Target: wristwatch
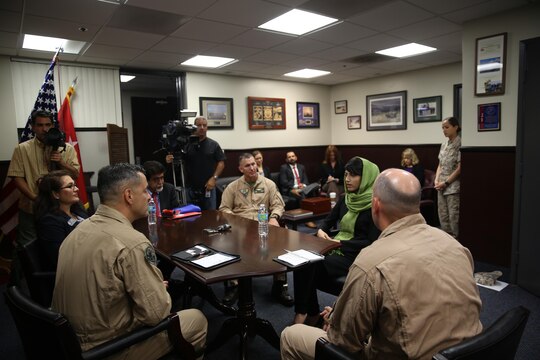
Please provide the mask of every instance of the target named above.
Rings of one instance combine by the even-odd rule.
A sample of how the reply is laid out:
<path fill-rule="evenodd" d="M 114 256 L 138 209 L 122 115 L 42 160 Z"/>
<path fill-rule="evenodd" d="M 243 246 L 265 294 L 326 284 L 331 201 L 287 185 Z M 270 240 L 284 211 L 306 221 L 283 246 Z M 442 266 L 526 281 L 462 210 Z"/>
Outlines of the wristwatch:
<path fill-rule="evenodd" d="M 213 175 L 213 177 L 216 181 L 218 178 L 218 176 L 217 175 Z"/>

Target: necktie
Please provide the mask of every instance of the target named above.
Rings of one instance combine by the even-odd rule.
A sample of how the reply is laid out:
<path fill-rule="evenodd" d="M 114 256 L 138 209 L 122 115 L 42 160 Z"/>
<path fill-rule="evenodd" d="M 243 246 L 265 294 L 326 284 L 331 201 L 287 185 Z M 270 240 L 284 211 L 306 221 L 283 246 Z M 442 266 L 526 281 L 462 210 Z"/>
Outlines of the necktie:
<path fill-rule="evenodd" d="M 158 217 L 161 217 L 161 213 L 160 208 L 158 194 L 157 192 L 154 192 L 152 195 L 154 202 L 156 206 L 156 213 Z"/>
<path fill-rule="evenodd" d="M 295 176 L 298 187 L 302 186 L 301 185 L 301 182 L 296 166 L 293 166 L 293 168 L 294 176 Z"/>

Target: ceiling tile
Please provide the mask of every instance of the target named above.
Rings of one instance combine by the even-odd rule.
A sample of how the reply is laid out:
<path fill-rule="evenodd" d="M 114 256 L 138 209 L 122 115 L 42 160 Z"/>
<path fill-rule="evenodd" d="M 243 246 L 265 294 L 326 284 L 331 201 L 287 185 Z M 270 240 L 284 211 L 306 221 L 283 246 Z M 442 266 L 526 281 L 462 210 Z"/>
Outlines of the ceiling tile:
<path fill-rule="evenodd" d="M 333 45 L 310 39 L 302 37 L 303 38 L 298 38 L 277 46 L 272 49 L 273 50 L 300 55 L 307 55 L 332 47 Z"/>
<path fill-rule="evenodd" d="M 206 55 L 216 56 L 229 57 L 237 59 L 242 59 L 257 53 L 261 51 L 261 49 L 252 48 L 246 47 L 235 46 L 235 45 L 222 44 L 201 52 L 201 54 Z"/>
<path fill-rule="evenodd" d="M 364 12 L 357 16 L 353 16 L 348 19 L 350 22 L 374 29 L 380 31 L 385 31 L 409 25 L 429 18 L 434 16 L 433 14 L 415 6 L 401 1 L 396 1 L 366 12 Z"/>
<path fill-rule="evenodd" d="M 287 62 L 297 58 L 297 56 L 280 52 L 270 51 L 264 51 L 248 57 L 244 60 L 255 62 L 259 62 L 269 64 L 279 64 Z"/>
<path fill-rule="evenodd" d="M 461 30 L 461 26 L 455 24 L 441 18 L 433 18 L 428 20 L 401 28 L 389 31 L 389 34 L 409 40 L 413 42 L 420 42 L 421 40 L 431 38 L 437 36 L 455 32 Z M 430 29 L 427 32 L 426 29 Z"/>
<path fill-rule="evenodd" d="M 250 28 L 218 22 L 200 19 L 193 19 L 180 27 L 179 29 L 171 34 L 172 36 L 199 40 L 208 40 L 210 39 L 215 42 L 220 42 L 228 40 L 231 38 L 248 30 Z"/>
<path fill-rule="evenodd" d="M 217 45 L 217 43 L 213 43 L 201 41 L 184 39 L 171 37 L 168 37 L 153 47 L 152 50 L 162 51 L 166 52 L 188 54 L 197 54 L 208 49 Z"/>
<path fill-rule="evenodd" d="M 231 44 L 250 47 L 257 48 L 271 48 L 275 46 L 294 39 L 297 37 L 292 36 L 284 35 L 266 31 L 258 30 L 250 30 L 243 33 L 226 42 Z"/>
<path fill-rule="evenodd" d="M 335 25 L 322 30 L 306 35 L 307 37 L 330 43 L 330 44 L 339 45 L 376 34 L 376 32 L 370 29 L 347 22 L 343 22 Z"/>
<path fill-rule="evenodd" d="M 463 23 L 470 20 L 487 16 L 509 9 L 514 8 L 517 6 L 522 6 L 527 4 L 529 2 L 526 0 L 492 0 L 475 5 L 467 8 L 444 14 L 442 17 L 459 24 Z"/>
<path fill-rule="evenodd" d="M 146 49 L 151 47 L 164 38 L 163 35 L 152 34 L 107 27 L 101 30 L 95 39 L 95 44 L 101 44 L 141 49 Z"/>
<path fill-rule="evenodd" d="M 0 45 L 0 54 L 2 55 L 13 56 L 17 55 L 17 50 L 14 48 L 9 48 L 1 47 Z"/>
<path fill-rule="evenodd" d="M 299 68 L 305 68 L 318 69 L 318 67 L 324 64 L 326 64 L 329 62 L 327 60 L 314 58 L 312 57 L 299 57 L 292 60 L 284 62 L 283 65 L 288 66 Z"/>
<path fill-rule="evenodd" d="M 392 47 L 402 45 L 407 42 L 400 38 L 381 33 L 377 35 L 359 40 L 348 44 L 345 46 L 360 50 L 364 52 L 369 53 Z"/>
<path fill-rule="evenodd" d="M 196 15 L 217 1 L 215 0 L 173 0 L 175 1 L 167 0 L 129 0 L 129 4 L 134 6 L 166 12 L 189 16 L 194 16 Z"/>
<path fill-rule="evenodd" d="M 273 18 L 283 14 L 292 8 L 259 0 L 220 0 L 197 16 L 211 20 L 245 26 L 255 28 Z"/>
<path fill-rule="evenodd" d="M 177 63 L 174 64 L 162 62 L 155 62 L 139 60 L 139 58 L 136 59 L 128 62 L 124 64 L 126 67 L 132 68 L 153 69 L 162 70 L 166 70 L 177 67 Z"/>
<path fill-rule="evenodd" d="M 102 64 L 105 65 L 124 66 L 127 62 L 127 61 L 123 59 L 117 59 L 105 58 L 89 56 L 80 56 L 77 61 L 88 63 Z"/>
<path fill-rule="evenodd" d="M 18 33 L 20 31 L 21 19 L 21 14 L 16 12 L 6 11 L 0 11 L 0 31 L 14 32 Z"/>
<path fill-rule="evenodd" d="M 120 8 L 119 6 L 94 0 L 57 0 L 53 1 L 33 0 L 25 0 L 25 10 L 26 14 L 44 17 L 48 17 L 67 21 L 86 25 L 91 24 L 102 24 L 110 18 L 112 14 Z"/>
<path fill-rule="evenodd" d="M 22 32 L 28 34 L 56 37 L 72 40 L 90 42 L 95 35 L 98 29 L 89 25 L 86 32 L 79 31 L 80 23 L 76 23 L 54 19 L 34 16 L 29 16 L 24 17 Z"/>
<path fill-rule="evenodd" d="M 141 8 L 133 6 L 124 6 L 119 7 L 108 23 L 108 26 L 132 31 L 147 32 L 153 34 L 157 34 L 168 35 L 173 32 L 190 19 L 180 15 L 149 9 Z"/>
<path fill-rule="evenodd" d="M 319 58 L 329 60 L 337 61 L 365 54 L 365 52 L 358 50 L 345 47 L 332 47 L 334 48 L 327 49 L 313 54 L 313 56 Z"/>
<path fill-rule="evenodd" d="M 85 51 L 84 56 L 93 57 L 105 58 L 116 59 L 128 61 L 133 59 L 143 52 L 139 49 L 135 49 L 122 47 L 112 46 L 105 45 L 93 44 Z"/>
<path fill-rule="evenodd" d="M 421 7 L 427 10 L 436 14 L 442 14 L 461 9 L 466 8 L 479 3 L 486 2 L 486 0 L 454 0 L 450 1 L 446 0 L 408 0 L 409 2 Z M 506 0 L 509 1 L 514 1 L 512 0 Z"/>
<path fill-rule="evenodd" d="M 461 55 L 444 51 L 437 51 L 435 52 L 429 53 L 421 55 L 414 57 L 414 61 L 428 65 L 437 65 L 457 62 L 461 61 Z"/>
<path fill-rule="evenodd" d="M 370 9 L 379 7 L 384 4 L 394 0 L 364 0 L 360 1 L 356 0 L 334 0 L 330 1 L 326 0 L 309 0 L 298 7 L 301 9 L 306 10 L 340 19 L 344 19 L 353 14 L 359 12 L 366 11 Z"/>
<path fill-rule="evenodd" d="M 23 0 L 2 0 L 0 3 L 0 9 L 5 10 L 12 11 L 21 12 L 23 8 Z"/>
<path fill-rule="evenodd" d="M 192 57 L 192 55 L 184 54 L 185 55 L 164 52 L 154 51 L 146 51 L 138 56 L 134 61 L 147 62 L 152 63 L 169 64 L 176 65 Z"/>
<path fill-rule="evenodd" d="M 5 32 L 0 32 L 0 47 L 9 48 L 14 48 L 14 50 L 17 46 L 17 42 L 19 37 L 19 33 Z"/>
<path fill-rule="evenodd" d="M 243 72 L 254 72 L 260 70 L 262 70 L 270 66 L 267 64 L 262 63 L 258 62 L 240 61 L 239 61 L 227 66 L 226 67 L 228 71 Z"/>
<path fill-rule="evenodd" d="M 434 47 L 438 49 L 443 49 L 452 52 L 456 54 L 461 54 L 462 46 L 462 31 L 452 33 L 424 40 L 421 42 L 425 45 Z"/>

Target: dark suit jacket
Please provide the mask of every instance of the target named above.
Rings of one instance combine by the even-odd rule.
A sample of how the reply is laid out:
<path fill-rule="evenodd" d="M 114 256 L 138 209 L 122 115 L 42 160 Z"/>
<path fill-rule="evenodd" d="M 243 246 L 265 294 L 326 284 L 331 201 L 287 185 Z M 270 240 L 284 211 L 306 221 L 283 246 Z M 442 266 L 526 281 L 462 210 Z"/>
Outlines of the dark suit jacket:
<path fill-rule="evenodd" d="M 279 178 L 280 188 L 282 195 L 289 195 L 294 186 L 294 175 L 291 168 L 288 164 L 284 164 L 280 166 L 280 171 Z M 301 164 L 296 164 L 300 179 L 303 184 L 309 184 L 309 182 L 305 171 L 305 167 Z"/>
<path fill-rule="evenodd" d="M 172 209 L 180 206 L 180 204 L 177 192 L 172 184 L 164 182 L 163 190 L 159 193 L 160 211 L 167 209 Z"/>

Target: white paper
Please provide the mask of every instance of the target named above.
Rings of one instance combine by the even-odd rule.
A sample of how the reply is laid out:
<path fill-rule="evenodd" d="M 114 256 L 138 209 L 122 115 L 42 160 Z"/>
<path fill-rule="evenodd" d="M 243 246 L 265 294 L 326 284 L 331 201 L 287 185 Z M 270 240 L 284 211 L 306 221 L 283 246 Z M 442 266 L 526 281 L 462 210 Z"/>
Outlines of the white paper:
<path fill-rule="evenodd" d="M 307 262 L 317 260 L 322 260 L 323 256 L 306 250 L 300 249 L 301 250 L 291 251 L 277 257 L 280 260 L 289 263 L 292 267 L 297 266 Z"/>
<path fill-rule="evenodd" d="M 214 253 L 216 254 L 211 255 L 192 261 L 192 263 L 196 264 L 205 268 L 209 268 L 215 265 L 221 264 L 234 258 L 234 256 L 232 256 L 220 253 Z"/>
<path fill-rule="evenodd" d="M 501 281 L 496 281 L 496 283 L 492 286 L 484 285 L 477 283 L 478 286 L 482 286 L 482 287 L 494 290 L 499 292 L 505 288 L 505 287 L 509 284 Z"/>

